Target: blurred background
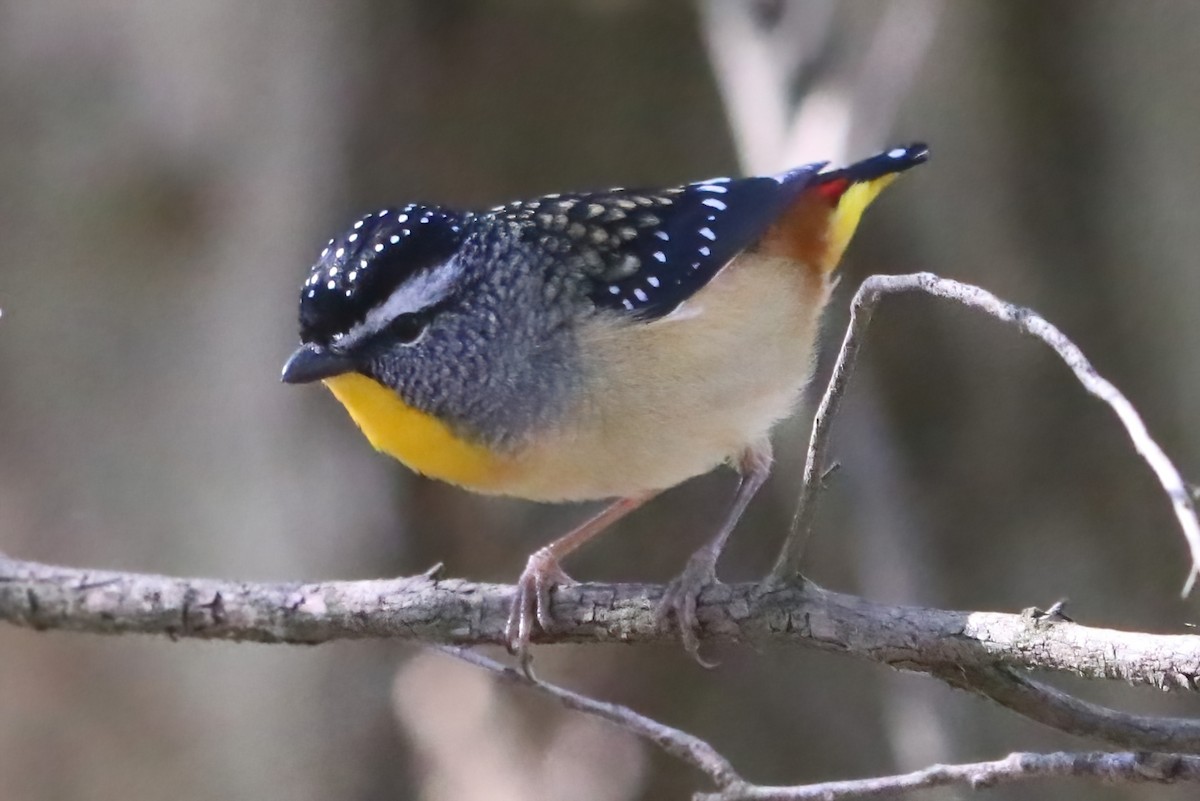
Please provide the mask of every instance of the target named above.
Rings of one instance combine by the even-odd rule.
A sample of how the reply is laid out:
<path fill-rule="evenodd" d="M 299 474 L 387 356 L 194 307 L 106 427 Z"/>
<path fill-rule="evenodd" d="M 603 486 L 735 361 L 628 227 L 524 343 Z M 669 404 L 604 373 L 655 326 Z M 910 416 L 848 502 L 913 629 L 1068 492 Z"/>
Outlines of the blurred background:
<path fill-rule="evenodd" d="M 375 577 L 415 573 L 444 560 L 449 574 L 512 582 L 529 553 L 590 511 L 482 498 L 417 478 L 371 450 L 327 392 L 280 385 L 277 371 L 295 343 L 298 287 L 325 240 L 367 208 L 419 199 L 476 207 L 559 189 L 658 184 L 866 155 L 897 141 L 928 140 L 934 156 L 880 199 L 850 250 L 827 322 L 821 366 L 827 369 L 853 289 L 868 273 L 928 270 L 973 282 L 1040 311 L 1063 328 L 1132 399 L 1183 472 L 1200 477 L 1200 428 L 1194 424 L 1200 342 L 1200 5 L 1186 0 L 966 2 L 592 0 L 501 2 L 0 0 L 0 549 L 17 557 L 115 569 L 264 580 Z M 346 643 L 307 649 L 37 633 L 0 627 L 0 784 L 7 799 L 571 800 L 683 799 L 702 779 L 641 742 L 439 657 L 390 643 Z M 818 583 L 883 601 L 1007 611 L 1070 597 L 1072 616 L 1087 624 L 1179 633 L 1197 605 L 1178 600 L 1188 558 L 1164 496 L 1114 420 L 1045 348 L 992 321 L 928 298 L 907 297 L 882 309 L 832 445 L 843 466 L 826 495 L 805 570 Z M 865 776 L 1028 750 L 1093 748 L 928 680 L 801 649 L 713 649 L 722 667 L 705 672 L 676 647 L 539 647 L 542 676 L 642 711 L 710 739 L 751 780 L 781 784 Z M 664 580 L 676 574 L 733 492 L 733 476 L 721 471 L 676 488 L 568 562 L 579 579 Z M 808 423 L 806 409 L 778 432 L 779 469 L 734 538 L 720 574 L 750 581 L 769 568 L 793 508 Z M 1042 784 L 990 792 L 994 799 L 1188 799 L 1195 790 Z M 1115 686 L 1061 685 L 1130 711 L 1200 714 L 1196 700 Z"/>

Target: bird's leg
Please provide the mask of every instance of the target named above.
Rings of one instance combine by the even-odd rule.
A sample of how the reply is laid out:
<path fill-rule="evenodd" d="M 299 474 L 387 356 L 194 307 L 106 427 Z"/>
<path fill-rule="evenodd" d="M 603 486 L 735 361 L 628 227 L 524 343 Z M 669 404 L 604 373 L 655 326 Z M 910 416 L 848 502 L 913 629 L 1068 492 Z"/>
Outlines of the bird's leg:
<path fill-rule="evenodd" d="M 571 579 L 561 568 L 559 560 L 599 534 L 615 522 L 648 501 L 652 494 L 619 499 L 590 519 L 558 539 L 534 552 L 529 558 L 526 566 L 518 580 L 506 627 L 507 646 L 511 652 L 517 655 L 522 665 L 527 666 L 529 659 L 529 646 L 535 621 L 546 631 L 553 623 L 550 611 L 550 591 L 554 586 L 572 583 Z"/>
<path fill-rule="evenodd" d="M 698 619 L 696 612 L 698 597 L 705 588 L 717 583 L 715 567 L 718 559 L 730 535 L 742 516 L 751 500 L 766 481 L 771 469 L 772 453 L 769 441 L 746 449 L 739 459 L 737 466 L 740 479 L 731 508 L 721 527 L 713 538 L 693 554 L 681 574 L 669 584 L 658 608 L 659 625 L 667 626 L 672 616 L 676 619 L 685 648 L 704 667 L 714 667 L 715 663 L 706 662 L 699 654 Z"/>

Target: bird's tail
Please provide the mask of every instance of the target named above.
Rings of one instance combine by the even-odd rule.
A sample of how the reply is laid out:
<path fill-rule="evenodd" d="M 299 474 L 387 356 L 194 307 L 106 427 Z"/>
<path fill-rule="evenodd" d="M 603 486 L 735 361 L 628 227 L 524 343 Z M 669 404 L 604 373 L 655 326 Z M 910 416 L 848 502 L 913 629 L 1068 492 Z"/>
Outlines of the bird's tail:
<path fill-rule="evenodd" d="M 927 160 L 929 149 L 922 143 L 914 143 L 906 146 L 896 147 L 848 166 L 819 173 L 803 191 L 793 206 L 773 228 L 766 239 L 770 250 L 797 260 L 822 273 L 828 273 L 836 268 L 868 205 L 902 172 Z"/>

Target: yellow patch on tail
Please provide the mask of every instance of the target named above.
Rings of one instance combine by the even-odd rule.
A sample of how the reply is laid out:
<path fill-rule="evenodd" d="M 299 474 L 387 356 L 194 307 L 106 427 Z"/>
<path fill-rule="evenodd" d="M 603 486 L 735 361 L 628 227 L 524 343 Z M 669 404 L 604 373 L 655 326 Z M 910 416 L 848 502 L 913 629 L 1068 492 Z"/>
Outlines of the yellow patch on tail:
<path fill-rule="evenodd" d="M 928 152 L 924 145 L 919 143 L 893 149 L 843 168 L 821 173 L 802 191 L 797 199 L 768 230 L 758 248 L 766 255 L 786 257 L 801 263 L 820 274 L 827 274 L 837 267 L 866 209 L 884 189 L 893 182 L 899 173 L 926 160 Z"/>

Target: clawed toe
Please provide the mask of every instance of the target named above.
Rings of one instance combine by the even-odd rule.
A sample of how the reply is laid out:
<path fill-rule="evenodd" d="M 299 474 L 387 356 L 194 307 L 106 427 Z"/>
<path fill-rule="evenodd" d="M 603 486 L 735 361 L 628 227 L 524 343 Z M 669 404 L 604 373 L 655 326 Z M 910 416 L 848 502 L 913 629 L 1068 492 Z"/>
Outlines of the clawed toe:
<path fill-rule="evenodd" d="M 705 659 L 699 654 L 700 644 L 699 635 L 700 623 L 697 613 L 698 598 L 705 589 L 718 583 L 715 573 L 715 557 L 707 551 L 703 550 L 693 555 L 681 575 L 669 584 L 659 604 L 656 617 L 661 628 L 669 629 L 672 616 L 676 621 L 685 650 L 703 667 L 714 668 L 719 663 Z"/>
<path fill-rule="evenodd" d="M 556 558 L 547 549 L 541 549 L 530 556 L 526 566 L 518 580 L 506 626 L 505 638 L 508 650 L 516 656 L 527 673 L 530 656 L 529 648 L 535 624 L 540 626 L 544 632 L 553 626 L 550 593 L 555 586 L 570 584 L 572 580 L 561 568 Z"/>

